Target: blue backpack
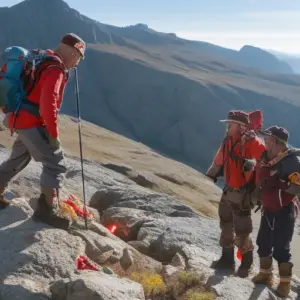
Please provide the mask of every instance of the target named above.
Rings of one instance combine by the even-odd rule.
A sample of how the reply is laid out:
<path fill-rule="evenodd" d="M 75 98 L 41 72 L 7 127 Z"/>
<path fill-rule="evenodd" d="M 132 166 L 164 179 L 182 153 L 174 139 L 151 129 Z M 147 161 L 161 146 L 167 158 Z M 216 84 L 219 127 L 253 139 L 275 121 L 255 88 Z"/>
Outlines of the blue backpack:
<path fill-rule="evenodd" d="M 56 56 L 50 55 L 46 50 L 28 50 L 24 48 L 16 46 L 12 46 L 5 49 L 3 56 L 4 60 L 4 65 L 1 70 L 0 75 L 0 106 L 5 114 L 12 113 L 17 117 L 20 109 L 24 109 L 34 115 L 39 116 L 39 106 L 35 103 L 31 102 L 28 97 L 40 77 L 42 71 L 46 69 L 50 65 L 54 65 L 64 70 Z"/>

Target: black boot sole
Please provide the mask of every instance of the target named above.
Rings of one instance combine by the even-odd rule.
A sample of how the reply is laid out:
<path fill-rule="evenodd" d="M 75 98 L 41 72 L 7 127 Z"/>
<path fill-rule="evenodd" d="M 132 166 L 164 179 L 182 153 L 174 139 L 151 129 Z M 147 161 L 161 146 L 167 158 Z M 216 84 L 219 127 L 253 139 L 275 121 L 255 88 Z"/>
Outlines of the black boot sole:
<path fill-rule="evenodd" d="M 2 202 L 0 202 L 0 210 L 3 210 L 9 206 L 10 204 Z"/>
<path fill-rule="evenodd" d="M 234 271 L 235 269 L 235 263 L 229 264 L 227 262 L 227 264 L 216 261 L 212 263 L 210 267 L 213 269 L 218 270 L 230 271 Z"/>

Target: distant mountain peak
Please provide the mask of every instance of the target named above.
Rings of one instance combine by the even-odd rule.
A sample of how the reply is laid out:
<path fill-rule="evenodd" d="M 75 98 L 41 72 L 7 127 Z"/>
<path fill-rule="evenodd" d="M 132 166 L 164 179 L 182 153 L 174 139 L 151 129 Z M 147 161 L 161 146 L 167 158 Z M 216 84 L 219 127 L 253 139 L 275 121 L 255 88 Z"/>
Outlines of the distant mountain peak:
<path fill-rule="evenodd" d="M 262 49 L 248 45 L 243 46 L 239 51 L 227 49 L 207 43 L 192 41 L 177 37 L 175 33 L 170 33 L 160 32 L 151 28 L 146 23 L 138 23 L 133 25 L 121 27 L 103 24 L 97 21 L 87 17 L 71 7 L 63 0 L 25 0 L 9 8 L 0 8 L 0 26 L 2 30 L 0 40 L 0 49 L 16 43 L 24 47 L 54 47 L 64 33 L 69 32 L 73 32 L 79 35 L 89 44 L 112 44 L 133 49 L 141 49 L 146 45 L 152 45 L 163 47 L 173 45 L 183 47 L 182 50 L 192 48 L 191 51 L 196 51 L 200 54 L 208 55 L 249 67 L 264 70 L 269 72 L 286 73 L 293 73 L 292 68 L 286 63 L 279 61 L 277 57 Z M 191 50 L 183 50 L 188 52 Z"/>
<path fill-rule="evenodd" d="M 134 25 L 130 25 L 125 28 L 130 28 L 140 30 L 147 30 L 147 31 L 149 30 L 149 26 L 146 24 L 140 23 L 138 23 Z"/>
<path fill-rule="evenodd" d="M 252 65 L 258 67 L 258 68 L 262 65 L 268 66 L 269 69 L 275 71 L 275 72 L 280 70 L 284 73 L 289 73 L 289 74 L 293 73 L 293 70 L 291 66 L 287 63 L 278 59 L 275 55 L 261 48 L 249 45 L 245 45 L 240 49 L 239 53 L 244 60 L 248 60 Z"/>
<path fill-rule="evenodd" d="M 240 54 L 243 55 L 260 55 L 262 59 L 263 58 L 267 58 L 266 57 L 270 59 L 277 60 L 276 56 L 269 52 L 261 48 L 249 45 L 244 45 L 239 51 Z"/>
<path fill-rule="evenodd" d="M 48 8 L 49 7 L 59 10 L 64 9 L 70 9 L 70 7 L 65 1 L 61 0 L 25 0 L 13 6 L 17 7 L 28 6 L 28 5 L 32 7 L 34 7 L 33 6 L 38 8 L 45 7 L 45 4 Z"/>
<path fill-rule="evenodd" d="M 253 46 L 249 45 L 244 45 L 240 50 L 240 52 L 252 51 L 264 53 L 269 53 L 270 55 L 270 53 L 258 47 Z"/>

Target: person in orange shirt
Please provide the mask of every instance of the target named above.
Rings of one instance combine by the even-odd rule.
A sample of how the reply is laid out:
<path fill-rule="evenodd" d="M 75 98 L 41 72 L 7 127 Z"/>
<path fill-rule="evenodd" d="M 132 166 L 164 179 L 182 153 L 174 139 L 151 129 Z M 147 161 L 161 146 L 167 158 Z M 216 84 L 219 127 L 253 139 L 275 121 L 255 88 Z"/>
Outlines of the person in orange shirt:
<path fill-rule="evenodd" d="M 32 158 L 36 161 L 41 163 L 43 167 L 40 181 L 41 189 L 41 194 L 37 209 L 34 214 L 34 218 L 42 220 L 47 223 L 57 227 L 64 228 L 69 225 L 67 220 L 58 216 L 55 212 L 59 195 L 59 190 L 67 170 L 65 165 L 63 151 L 59 141 L 58 123 L 57 116 L 60 109 L 68 77 L 69 70 L 77 66 L 84 57 L 86 45 L 84 41 L 78 36 L 72 33 L 68 33 L 62 38 L 58 46 L 54 51 L 49 49 L 45 50 L 54 60 L 49 61 L 44 61 L 34 72 L 35 84 L 29 88 L 26 88 L 27 96 L 23 101 L 20 109 L 17 113 L 13 111 L 9 111 L 7 107 L 2 110 L 6 113 L 5 124 L 12 132 L 17 133 L 17 137 L 12 147 L 12 151 L 10 157 L 0 165 L 0 208 L 4 208 L 10 203 L 4 199 L 3 194 L 9 182 L 28 165 Z M 5 72 L 5 65 L 1 70 Z"/>
<path fill-rule="evenodd" d="M 220 120 L 228 124 L 226 136 L 218 150 L 212 164 L 205 174 L 216 182 L 221 170 L 225 179 L 225 185 L 219 205 L 220 229 L 221 227 L 220 245 L 222 248 L 222 255 L 219 260 L 213 262 L 212 267 L 216 269 L 235 269 L 234 250 L 234 246 L 237 246 L 242 255 L 242 261 L 236 275 L 244 278 L 248 276 L 253 263 L 253 251 L 254 247 L 250 235 L 252 231 L 252 227 L 251 210 L 254 204 L 253 202 L 254 198 L 251 194 L 255 189 L 256 177 L 254 172 L 257 160 L 260 160 L 265 151 L 265 147 L 263 143 L 249 127 L 250 125 L 249 115 L 242 111 L 230 111 L 226 120 Z"/>

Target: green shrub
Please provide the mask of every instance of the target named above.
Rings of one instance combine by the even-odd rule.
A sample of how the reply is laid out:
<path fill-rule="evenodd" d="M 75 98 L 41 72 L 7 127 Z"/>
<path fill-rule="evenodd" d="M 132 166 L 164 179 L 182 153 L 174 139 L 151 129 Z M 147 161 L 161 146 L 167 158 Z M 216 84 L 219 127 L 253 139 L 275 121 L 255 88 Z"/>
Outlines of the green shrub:
<path fill-rule="evenodd" d="M 168 290 L 160 274 L 148 272 L 143 272 L 145 273 L 132 273 L 129 278 L 134 281 L 139 283 L 143 286 L 144 292 L 146 297 L 161 296 L 162 296 L 168 293 Z"/>
<path fill-rule="evenodd" d="M 214 294 L 210 292 L 201 291 L 197 291 L 189 290 L 185 295 L 184 299 L 187 300 L 214 300 L 216 298 Z"/>

